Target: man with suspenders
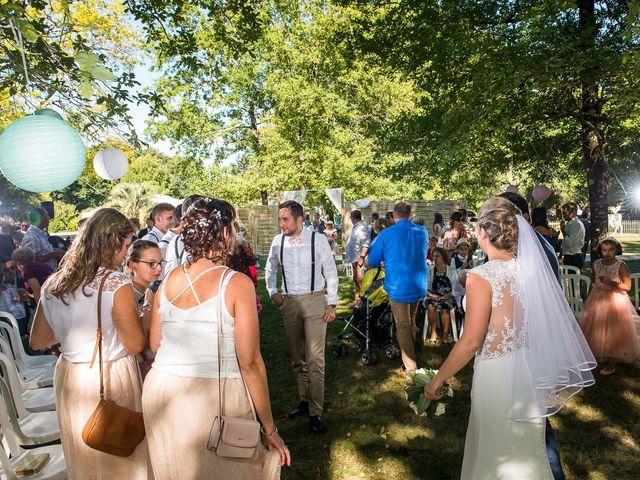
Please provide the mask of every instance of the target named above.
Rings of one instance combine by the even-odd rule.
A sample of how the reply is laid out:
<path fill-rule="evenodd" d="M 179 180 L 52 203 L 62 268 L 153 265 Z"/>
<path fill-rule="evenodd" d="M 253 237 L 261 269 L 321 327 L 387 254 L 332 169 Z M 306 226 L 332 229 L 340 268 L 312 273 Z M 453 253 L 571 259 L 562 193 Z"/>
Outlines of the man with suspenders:
<path fill-rule="evenodd" d="M 274 237 L 266 264 L 265 277 L 268 292 L 282 314 L 300 402 L 297 408 L 290 412 L 289 417 L 309 415 L 311 432 L 320 433 L 325 429 L 323 420 L 326 328 L 335 318 L 335 308 L 338 297 L 338 274 L 329 244 L 325 236 L 303 228 L 303 207 L 295 201 L 286 201 L 279 206 L 279 225 L 283 233 Z M 278 266 L 282 272 L 281 293 L 278 293 L 277 282 Z M 325 299 L 325 280 L 327 295 Z"/>

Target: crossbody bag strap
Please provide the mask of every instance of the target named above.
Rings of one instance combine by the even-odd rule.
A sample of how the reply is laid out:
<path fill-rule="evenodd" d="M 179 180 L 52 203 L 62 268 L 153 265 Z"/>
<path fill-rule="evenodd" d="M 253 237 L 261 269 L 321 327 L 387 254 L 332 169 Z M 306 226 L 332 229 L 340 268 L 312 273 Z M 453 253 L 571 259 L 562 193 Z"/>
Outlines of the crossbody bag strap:
<path fill-rule="evenodd" d="M 285 236 L 286 235 L 282 234 L 280 248 L 280 264 L 282 272 L 282 275 L 283 285 L 285 293 L 288 293 L 288 290 L 286 280 L 283 257 Z"/>
<path fill-rule="evenodd" d="M 102 324 L 101 317 L 102 295 L 105 282 L 112 272 L 107 270 L 101 281 L 98 292 L 97 313 L 97 318 L 98 324 L 96 336 L 96 342 L 90 364 L 90 368 L 92 368 L 95 361 L 96 351 L 98 351 L 99 359 L 100 381 L 100 396 L 101 400 L 104 400 L 103 362 L 102 347 Z"/>
<path fill-rule="evenodd" d="M 316 262 L 315 255 L 315 238 L 316 232 L 314 231 L 312 232 L 311 247 L 311 287 L 310 292 L 313 293 L 315 288 L 315 260 Z"/>
<path fill-rule="evenodd" d="M 221 367 L 222 363 L 221 346 L 221 342 L 223 330 L 222 326 L 223 322 L 223 307 L 225 299 L 224 294 L 226 290 L 226 278 L 230 279 L 233 274 L 227 277 L 227 273 L 231 269 L 227 269 L 222 273 L 218 293 L 218 300 L 219 304 L 218 309 L 218 359 L 218 374 L 219 396 L 219 405 L 220 417 L 224 416 L 222 399 L 223 397 L 223 391 L 221 385 Z M 240 372 L 240 377 L 243 383 L 254 419 L 257 421 L 257 416 L 250 392 L 242 374 Z M 222 430 L 222 422 L 220 422 L 220 430 Z"/>

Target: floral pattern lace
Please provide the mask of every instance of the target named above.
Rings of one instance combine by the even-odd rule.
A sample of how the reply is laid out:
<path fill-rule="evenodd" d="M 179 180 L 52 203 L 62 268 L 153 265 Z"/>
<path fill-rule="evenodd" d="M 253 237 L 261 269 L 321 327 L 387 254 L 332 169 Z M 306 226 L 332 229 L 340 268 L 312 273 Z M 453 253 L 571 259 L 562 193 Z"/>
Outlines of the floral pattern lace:
<path fill-rule="evenodd" d="M 594 268 L 596 280 L 596 284 L 609 286 L 601 282 L 600 277 L 603 276 L 607 277 L 613 281 L 618 282 L 621 280 L 619 272 L 621 261 L 617 260 L 614 264 L 608 265 L 604 264 L 603 259 L 598 259 L 594 264 Z"/>
<path fill-rule="evenodd" d="M 109 271 L 110 275 L 105 282 L 103 292 L 114 292 L 124 285 L 132 283 L 129 277 L 124 273 L 115 271 Z M 90 289 L 98 290 L 102 279 L 107 270 L 100 268 L 96 276 L 87 286 Z"/>
<path fill-rule="evenodd" d="M 524 333 L 526 329 L 516 327 L 513 320 L 516 300 L 519 294 L 519 274 L 518 265 L 515 260 L 506 261 L 498 260 L 493 260 L 471 270 L 469 273 L 478 275 L 484 279 L 490 284 L 492 291 L 492 309 L 487 332 L 483 344 L 476 354 L 476 359 L 491 359 L 503 356 L 522 347 L 525 342 Z"/>

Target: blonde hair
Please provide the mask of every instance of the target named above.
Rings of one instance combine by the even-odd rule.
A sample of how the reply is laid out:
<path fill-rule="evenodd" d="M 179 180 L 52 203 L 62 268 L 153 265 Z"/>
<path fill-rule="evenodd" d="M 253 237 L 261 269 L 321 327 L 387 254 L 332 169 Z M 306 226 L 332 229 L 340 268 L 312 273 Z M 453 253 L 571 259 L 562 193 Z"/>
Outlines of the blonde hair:
<path fill-rule="evenodd" d="M 519 229 L 516 215 L 521 214 L 519 209 L 507 199 L 500 197 L 493 197 L 484 202 L 480 210 L 478 218 L 478 227 L 483 229 L 487 234 L 490 242 L 497 249 L 506 251 L 515 255 L 518 247 L 518 237 Z"/>
<path fill-rule="evenodd" d="M 64 296 L 74 292 L 82 286 L 84 296 L 88 296 L 84 289 L 96 276 L 100 267 L 113 269 L 117 267 L 116 255 L 121 249 L 127 237 L 134 233 L 134 228 L 128 219 L 120 212 L 112 208 L 103 208 L 96 211 L 86 222 L 69 250 L 62 259 L 59 270 L 52 275 L 47 282 L 45 294 L 54 296 L 60 299 L 65 303 Z"/>

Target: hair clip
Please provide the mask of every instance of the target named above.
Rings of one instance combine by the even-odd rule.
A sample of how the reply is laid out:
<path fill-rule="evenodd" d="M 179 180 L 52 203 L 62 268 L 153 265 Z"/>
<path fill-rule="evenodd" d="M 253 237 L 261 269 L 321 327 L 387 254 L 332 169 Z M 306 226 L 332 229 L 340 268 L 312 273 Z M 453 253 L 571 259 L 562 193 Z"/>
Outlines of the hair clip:
<path fill-rule="evenodd" d="M 221 219 L 222 217 L 220 211 L 216 210 L 218 209 L 213 209 L 210 215 L 212 218 Z"/>
<path fill-rule="evenodd" d="M 199 227 L 203 228 L 208 227 L 210 226 L 210 222 L 209 219 L 202 217 L 201 217 L 196 222 Z"/>

